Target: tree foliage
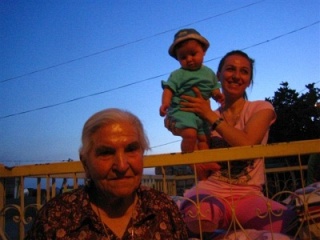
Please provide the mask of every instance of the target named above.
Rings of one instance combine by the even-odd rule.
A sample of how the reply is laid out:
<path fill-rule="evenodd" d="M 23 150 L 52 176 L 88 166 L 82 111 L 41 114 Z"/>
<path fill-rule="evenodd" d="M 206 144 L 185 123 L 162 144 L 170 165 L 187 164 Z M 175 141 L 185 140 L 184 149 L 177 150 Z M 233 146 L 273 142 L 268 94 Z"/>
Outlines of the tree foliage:
<path fill-rule="evenodd" d="M 300 95 L 297 91 L 289 88 L 289 84 L 286 82 L 281 82 L 281 87 L 277 90 L 272 98 L 265 98 L 274 106 L 277 116 L 277 121 L 271 126 L 269 136 L 269 143 L 315 139 L 320 138 L 320 111 L 319 98 L 320 89 L 315 87 L 315 82 L 307 85 L 306 84 L 307 92 Z"/>

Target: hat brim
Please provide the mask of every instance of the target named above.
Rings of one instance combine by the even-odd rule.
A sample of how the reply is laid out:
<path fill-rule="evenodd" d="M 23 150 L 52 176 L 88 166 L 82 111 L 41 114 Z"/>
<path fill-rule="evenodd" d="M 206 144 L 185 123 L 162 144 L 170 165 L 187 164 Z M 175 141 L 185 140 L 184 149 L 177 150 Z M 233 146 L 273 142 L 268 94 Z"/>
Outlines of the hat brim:
<path fill-rule="evenodd" d="M 208 40 L 200 35 L 196 34 L 189 34 L 184 37 L 181 37 L 175 40 L 171 45 L 168 51 L 169 55 L 176 59 L 177 59 L 176 55 L 175 50 L 176 45 L 184 41 L 193 39 L 199 41 L 203 46 L 205 52 L 208 49 L 210 44 L 209 44 Z"/>

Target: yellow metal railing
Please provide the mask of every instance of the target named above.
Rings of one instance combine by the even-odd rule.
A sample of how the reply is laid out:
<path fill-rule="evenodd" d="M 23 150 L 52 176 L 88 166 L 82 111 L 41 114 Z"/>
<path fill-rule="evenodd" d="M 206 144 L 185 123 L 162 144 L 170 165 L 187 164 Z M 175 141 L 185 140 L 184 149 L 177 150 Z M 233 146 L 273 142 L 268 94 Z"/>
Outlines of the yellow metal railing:
<path fill-rule="evenodd" d="M 320 139 L 313 140 L 263 145 L 197 151 L 193 153 L 184 154 L 178 153 L 151 155 L 145 156 L 144 163 L 145 168 L 161 167 L 163 175 L 147 175 L 143 176 L 142 184 L 146 185 L 167 193 L 173 196 L 180 195 L 181 190 L 177 193 L 178 188 L 183 189 L 188 187 L 198 180 L 193 175 L 183 176 L 174 176 L 165 174 L 166 167 L 191 165 L 201 162 L 229 161 L 260 158 L 264 158 L 267 164 L 269 160 L 275 162 L 275 167 L 266 169 L 267 182 L 265 192 L 270 198 L 274 195 L 279 196 L 283 195 L 284 197 L 278 197 L 279 201 L 292 194 L 297 188 L 304 187 L 307 167 L 305 161 L 310 154 L 316 153 L 320 153 Z M 61 191 L 68 191 L 67 179 L 72 181 L 71 188 L 76 188 L 83 184 L 85 176 L 81 163 L 79 161 L 69 162 L 17 166 L 8 168 L 0 164 L 0 239 L 23 239 L 25 233 L 31 225 L 32 218 L 41 205 L 58 194 L 57 190 L 57 182 L 61 182 Z M 310 216 L 306 213 L 306 218 L 300 222 L 298 231 L 294 238 L 313 239 L 314 231 L 314 222 L 310 221 Z M 28 197 L 25 191 L 26 181 L 33 181 L 32 188 L 35 189 L 33 195 Z M 308 199 L 304 198 L 303 203 L 304 210 L 308 214 Z M 320 222 L 315 225 L 315 231 L 320 233 Z M 287 165 L 279 164 L 286 161 Z M 288 174 L 282 177 L 281 174 Z M 29 202 L 31 198 L 33 202 Z"/>

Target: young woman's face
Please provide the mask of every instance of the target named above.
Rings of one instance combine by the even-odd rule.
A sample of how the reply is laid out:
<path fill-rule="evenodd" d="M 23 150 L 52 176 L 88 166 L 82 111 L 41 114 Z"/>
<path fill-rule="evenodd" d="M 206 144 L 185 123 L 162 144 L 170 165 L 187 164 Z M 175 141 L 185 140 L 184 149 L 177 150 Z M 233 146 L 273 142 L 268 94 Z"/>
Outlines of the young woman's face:
<path fill-rule="evenodd" d="M 238 55 L 231 55 L 226 58 L 224 64 L 221 69 L 221 71 L 217 73 L 218 79 L 220 80 L 224 94 L 233 96 L 238 97 L 242 97 L 247 87 L 250 86 L 252 73 L 251 65 L 248 59 L 242 56 Z"/>
<path fill-rule="evenodd" d="M 139 187 L 141 180 L 143 169 L 143 151 L 139 142 L 139 138 L 138 131 L 131 125 L 125 122 L 121 122 L 104 126 L 92 135 L 93 145 L 90 150 L 87 158 L 84 162 L 84 167 L 87 175 L 94 183 L 99 190 L 105 194 L 115 197 L 125 197 L 129 196 Z"/>
<path fill-rule="evenodd" d="M 176 49 L 176 53 L 177 59 L 179 62 L 182 68 L 188 70 L 195 70 L 199 69 L 202 65 L 205 54 L 205 53 L 201 45 L 198 41 L 194 40 L 189 40 L 185 42 L 180 46 L 180 47 Z"/>

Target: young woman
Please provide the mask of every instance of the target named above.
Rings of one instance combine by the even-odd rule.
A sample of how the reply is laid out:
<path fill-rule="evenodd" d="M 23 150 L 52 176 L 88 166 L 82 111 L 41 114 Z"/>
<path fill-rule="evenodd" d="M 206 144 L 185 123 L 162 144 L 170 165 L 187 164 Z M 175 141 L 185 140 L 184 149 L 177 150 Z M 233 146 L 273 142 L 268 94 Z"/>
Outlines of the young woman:
<path fill-rule="evenodd" d="M 230 170 L 227 163 L 198 164 L 196 169 L 200 180 L 196 186 L 185 192 L 184 197 L 195 200 L 198 193 L 200 198 L 200 210 L 187 199 L 180 207 L 184 215 L 184 219 L 190 231 L 194 233 L 199 233 L 200 229 L 198 217 L 200 217 L 203 232 L 212 232 L 216 229 L 227 229 L 235 218 L 242 227 L 259 230 L 271 230 L 275 232 L 285 232 L 296 214 L 282 205 L 265 197 L 262 191 L 265 180 L 263 158 L 244 161 L 230 161 Z M 211 110 L 209 102 L 203 99 L 198 88 L 193 88 L 197 97 L 182 96 L 181 110 L 195 113 L 200 117 L 204 119 L 212 126 L 210 144 L 212 148 L 254 145 L 267 143 L 269 128 L 277 118 L 273 107 L 268 101 L 247 101 L 246 90 L 253 82 L 253 69 L 254 61 L 244 52 L 237 50 L 228 53 L 223 57 L 218 66 L 217 77 L 221 83 L 222 91 L 225 96 L 225 103 L 215 111 Z M 174 123 L 169 120 L 166 126 L 175 134 Z M 236 210 L 233 215 L 232 209 Z"/>

